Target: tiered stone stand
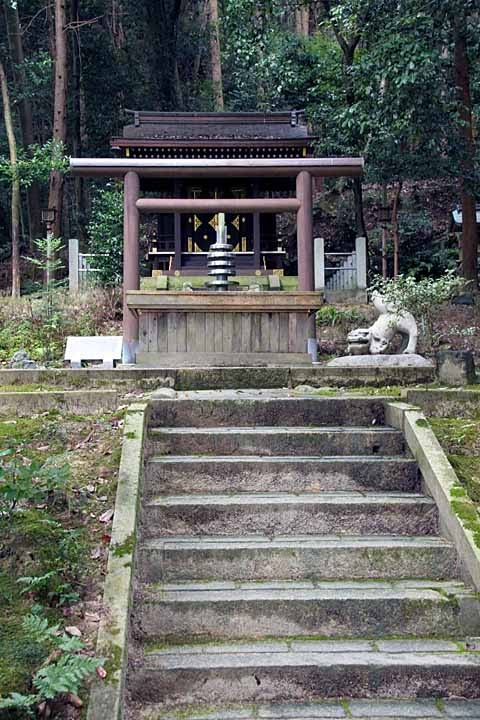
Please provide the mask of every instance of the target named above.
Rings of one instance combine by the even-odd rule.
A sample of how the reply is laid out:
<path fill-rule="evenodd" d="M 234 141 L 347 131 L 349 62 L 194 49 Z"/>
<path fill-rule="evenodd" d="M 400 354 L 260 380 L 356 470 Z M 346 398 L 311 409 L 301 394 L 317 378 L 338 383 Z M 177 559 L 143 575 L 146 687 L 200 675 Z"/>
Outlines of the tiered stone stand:
<path fill-rule="evenodd" d="M 133 291 L 127 293 L 127 306 L 140 315 L 139 347 L 137 353 L 137 364 L 150 367 L 193 365 L 222 365 L 292 363 L 310 363 L 310 358 L 307 352 L 307 339 L 314 336 L 314 313 L 323 303 L 323 296 L 317 292 L 210 292 L 206 291 L 184 292 L 161 292 Z"/>

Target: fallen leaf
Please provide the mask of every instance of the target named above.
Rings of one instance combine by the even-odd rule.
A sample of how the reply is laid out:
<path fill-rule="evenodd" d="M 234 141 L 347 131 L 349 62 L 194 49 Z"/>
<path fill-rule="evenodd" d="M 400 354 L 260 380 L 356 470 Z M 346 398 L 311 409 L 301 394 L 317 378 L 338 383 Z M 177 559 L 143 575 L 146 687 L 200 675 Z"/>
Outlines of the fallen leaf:
<path fill-rule="evenodd" d="M 98 471 L 99 475 L 99 476 L 103 478 L 108 476 L 110 473 L 110 469 L 106 466 L 101 466 Z"/>
<path fill-rule="evenodd" d="M 111 540 L 111 536 L 112 535 L 104 533 L 106 534 L 102 535 L 102 542 L 107 545 L 108 544 L 109 544 Z"/>
<path fill-rule="evenodd" d="M 99 521 L 103 523 L 107 523 L 111 521 L 114 515 L 114 509 L 112 508 L 103 513 L 103 514 L 98 517 Z"/>
<path fill-rule="evenodd" d="M 105 679 L 107 675 L 107 673 L 105 669 L 101 666 L 99 666 L 96 668 L 96 672 L 98 676 L 102 679 Z"/>
<path fill-rule="evenodd" d="M 95 485 L 90 484 L 86 486 L 86 490 L 90 493 L 94 493 L 96 488 L 95 489 Z"/>
<path fill-rule="evenodd" d="M 78 627 L 74 626 L 68 626 L 65 628 L 65 632 L 69 635 L 73 637 L 81 637 L 82 633 Z"/>
<path fill-rule="evenodd" d="M 76 708 L 80 708 L 83 707 L 83 703 L 81 699 L 76 695 L 72 692 L 68 693 L 66 697 L 66 701 L 71 705 Z"/>
<path fill-rule="evenodd" d="M 102 558 L 102 549 L 99 547 L 97 547 L 91 552 L 90 557 L 92 559 L 99 559 L 101 556 Z"/>
<path fill-rule="evenodd" d="M 85 619 L 90 621 L 93 622 L 99 622 L 100 620 L 100 615 L 97 613 L 85 612 Z"/>

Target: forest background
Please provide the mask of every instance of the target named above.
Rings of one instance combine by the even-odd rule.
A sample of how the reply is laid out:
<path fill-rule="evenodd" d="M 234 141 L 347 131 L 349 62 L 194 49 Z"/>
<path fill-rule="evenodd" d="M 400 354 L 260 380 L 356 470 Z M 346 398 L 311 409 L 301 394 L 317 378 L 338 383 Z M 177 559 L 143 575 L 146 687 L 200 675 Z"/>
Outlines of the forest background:
<path fill-rule="evenodd" d="M 0 119 L 0 288 L 16 293 L 30 289 L 30 269 L 23 256 L 35 254 L 35 240 L 46 233 L 41 221 L 41 208 L 55 208 L 54 235 L 65 238 L 78 237 L 84 249 L 118 252 L 121 242 L 121 195 L 115 186 L 69 177 L 64 156 L 110 156 L 109 141 L 129 119 L 125 108 L 165 111 L 267 111 L 305 108 L 319 155 L 364 155 L 367 164 L 364 181 L 327 181 L 325 195 L 316 201 L 316 230 L 338 246 L 358 235 L 369 235 L 373 270 L 380 270 L 380 208 L 388 208 L 388 241 L 399 250 L 397 266 L 390 260 L 386 271 L 436 275 L 457 264 L 466 279 L 477 281 L 478 234 L 474 208 L 479 186 L 477 124 L 480 101 L 480 0 L 461 0 L 134 0 L 0 0 L 0 75 L 3 109 Z M 464 220 L 460 254 L 450 231 L 451 210 L 454 202 L 461 204 Z M 118 279 L 112 267 L 111 281 Z"/>

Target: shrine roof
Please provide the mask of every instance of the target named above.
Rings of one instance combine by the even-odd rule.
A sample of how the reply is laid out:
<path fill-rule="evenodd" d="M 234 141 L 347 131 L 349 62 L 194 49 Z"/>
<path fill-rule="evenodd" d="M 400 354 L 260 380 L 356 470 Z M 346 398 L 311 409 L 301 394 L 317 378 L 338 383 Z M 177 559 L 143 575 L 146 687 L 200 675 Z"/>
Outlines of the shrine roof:
<path fill-rule="evenodd" d="M 196 142 L 251 141 L 257 143 L 263 141 L 270 143 L 276 140 L 280 142 L 291 141 L 295 142 L 302 141 L 306 144 L 312 139 L 309 134 L 303 111 L 264 113 L 173 113 L 134 111 L 126 111 L 133 114 L 133 123 L 123 127 L 123 145 L 126 140 L 138 141 L 145 140 L 164 142 L 180 141 L 195 144 Z"/>

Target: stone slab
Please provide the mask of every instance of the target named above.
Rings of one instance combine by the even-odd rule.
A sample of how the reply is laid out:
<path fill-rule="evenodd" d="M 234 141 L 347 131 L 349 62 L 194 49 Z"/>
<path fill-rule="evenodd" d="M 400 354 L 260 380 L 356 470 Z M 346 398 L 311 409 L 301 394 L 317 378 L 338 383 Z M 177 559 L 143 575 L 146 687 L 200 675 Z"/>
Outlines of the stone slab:
<path fill-rule="evenodd" d="M 219 706 L 215 708 L 209 707 L 202 712 L 202 708 L 197 708 L 189 714 L 189 720 L 255 720 L 259 718 L 267 720 L 330 720 L 334 718 L 357 718 L 359 720 L 434 720 L 449 718 L 459 718 L 473 720 L 480 720 L 480 701 L 457 700 L 437 702 L 433 699 L 397 700 L 374 699 L 368 700 L 320 701 L 310 703 L 258 704 L 243 706 L 230 706 L 226 708 Z M 142 720 L 177 720 L 177 716 L 171 714 L 161 705 L 151 705 L 138 712 Z"/>
<path fill-rule="evenodd" d="M 434 364 L 422 356 L 415 354 L 400 354 L 398 355 L 364 355 L 337 357 L 327 362 L 327 368 L 341 368 L 345 367 L 356 368 L 423 368 L 434 369 Z"/>
<path fill-rule="evenodd" d="M 104 368 L 113 368 L 116 361 L 120 362 L 122 358 L 123 336 L 68 336 L 64 357 L 65 361 L 70 362 L 73 367 L 80 368 L 82 361 L 101 361 Z"/>
<path fill-rule="evenodd" d="M 310 426 L 334 425 L 339 426 L 380 426 L 384 424 L 384 400 L 370 397 L 304 397 L 289 394 L 286 390 L 279 390 L 277 394 L 262 390 L 254 391 L 250 390 L 240 391 L 225 390 L 221 391 L 189 392 L 179 394 L 176 400 L 159 400 L 152 403 L 151 427 L 176 427 L 201 428 L 228 426 L 258 427 L 269 426 L 305 426 L 306 417 Z"/>
<path fill-rule="evenodd" d="M 455 546 L 462 565 L 464 575 L 480 592 L 480 549 L 476 544 L 473 532 L 465 527 L 453 508 L 451 491 L 458 483 L 458 478 L 447 457 L 423 414 L 407 404 L 386 403 L 386 417 L 390 424 L 404 430 L 406 440 L 412 454 L 417 461 L 427 490 L 434 499 L 438 508 L 441 529 L 452 541 Z"/>
<path fill-rule="evenodd" d="M 305 579 L 311 577 L 316 579 L 415 578 L 447 579 L 457 577 L 458 571 L 455 551 L 449 543 L 442 539 L 427 536 L 415 538 L 397 536 L 347 537 L 330 536 L 314 537 L 237 537 L 206 537 L 175 539 L 162 538 L 141 543 L 138 551 L 139 577 L 148 582 L 166 582 L 216 578 L 220 580 L 274 579 Z"/>
<path fill-rule="evenodd" d="M 295 427 L 267 426 L 247 428 L 231 426 L 212 428 L 183 428 L 179 427 L 167 428 L 153 428 L 150 433 L 155 454 L 162 455 L 176 454 L 213 455 L 289 455 L 296 452 L 301 455 L 355 455 L 402 456 L 406 450 L 403 435 L 396 429 L 381 427 Z"/>
<path fill-rule="evenodd" d="M 264 532 L 267 527 L 271 534 L 330 534 L 335 532 L 342 535 L 373 534 L 428 535 L 437 532 L 437 510 L 432 500 L 425 496 L 400 493 L 331 493 L 290 495 L 277 493 L 263 494 L 253 494 L 194 496 L 164 496 L 148 501 L 143 508 L 144 534 L 149 538 L 160 532 L 164 535 L 229 535 L 234 527 L 236 534 L 252 535 Z"/>
<path fill-rule="evenodd" d="M 280 701 L 288 697 L 292 702 L 334 697 L 366 699 L 400 699 L 430 696 L 431 697 L 454 696 L 472 699 L 480 698 L 480 658 L 478 653 L 450 652 L 383 653 L 373 650 L 369 652 L 329 652 L 320 644 L 317 652 L 311 647 L 305 652 L 288 649 L 281 643 L 265 652 L 255 650 L 255 644 L 239 644 L 233 652 L 230 644 L 228 652 L 222 653 L 221 646 L 215 645 L 215 652 L 210 652 L 208 646 L 196 647 L 195 653 L 165 654 L 160 651 L 146 655 L 143 665 L 132 673 L 130 685 L 133 697 L 152 702 L 162 699 L 166 707 L 203 703 Z"/>
<path fill-rule="evenodd" d="M 476 634 L 480 627 L 480 602 L 461 584 L 425 582 L 412 583 L 392 582 L 316 582 L 313 588 L 293 583 L 244 583 L 236 587 L 219 586 L 213 581 L 202 585 L 145 587 L 135 603 L 135 631 L 139 639 L 162 639 L 188 637 L 200 637 L 214 639 L 240 639 L 246 637 L 296 637 L 317 635 L 332 638 L 382 637 L 401 634 L 410 637 L 445 637 Z M 413 642 L 409 645 L 393 644 L 388 648 L 378 648 L 388 652 L 434 651 L 458 651 L 456 644 L 435 643 L 425 646 Z M 319 645 L 297 641 L 291 646 L 295 650 L 320 652 Z M 351 651 L 364 651 L 372 648 L 357 644 Z"/>
<path fill-rule="evenodd" d="M 206 457 L 173 455 L 169 456 L 154 456 L 147 461 L 144 491 L 147 496 L 161 492 L 166 494 L 221 492 L 259 492 L 263 491 L 294 492 L 347 491 L 395 491 L 414 492 L 419 490 L 419 476 L 416 463 L 412 458 L 358 456 L 317 457 L 313 456 L 224 456 Z"/>
<path fill-rule="evenodd" d="M 473 417 L 480 412 L 480 383 L 477 389 L 454 389 L 450 388 L 408 389 L 406 392 L 406 398 L 409 403 L 420 407 L 426 416 L 431 417 Z"/>
<path fill-rule="evenodd" d="M 147 404 L 131 404 L 125 418 L 124 432 L 116 498 L 103 600 L 103 612 L 98 631 L 96 655 L 104 658 L 107 675 L 102 681 L 97 676 L 91 686 L 87 720 L 119 720 L 123 711 L 123 692 L 125 681 L 129 632 L 129 622 L 133 582 L 133 569 L 140 485 L 143 466 L 143 448 L 148 409 Z"/>
<path fill-rule="evenodd" d="M 65 413 L 89 416 L 103 414 L 107 412 L 114 412 L 120 404 L 119 393 L 115 390 L 92 390 L 70 391 L 59 391 L 11 392 L 0 392 L 0 416 L 9 416 L 28 417 L 33 414 L 57 410 Z"/>
<path fill-rule="evenodd" d="M 130 388 L 152 389 L 160 386 L 174 387 L 178 390 L 200 390 L 230 388 L 284 388 L 307 384 L 317 388 L 326 387 L 379 387 L 389 385 L 414 385 L 433 382 L 435 375 L 434 368 L 330 368 L 325 365 L 296 365 L 290 361 L 280 366 L 268 361 L 266 365 L 254 367 L 248 365 L 229 367 L 173 367 L 165 365 L 161 367 L 143 368 L 132 365 L 118 366 L 114 371 L 96 367 L 78 369 L 60 368 L 44 369 L 0 369 L 0 385 L 35 384 L 56 385 L 67 388 L 98 387 L 106 385 L 119 385 Z"/>

